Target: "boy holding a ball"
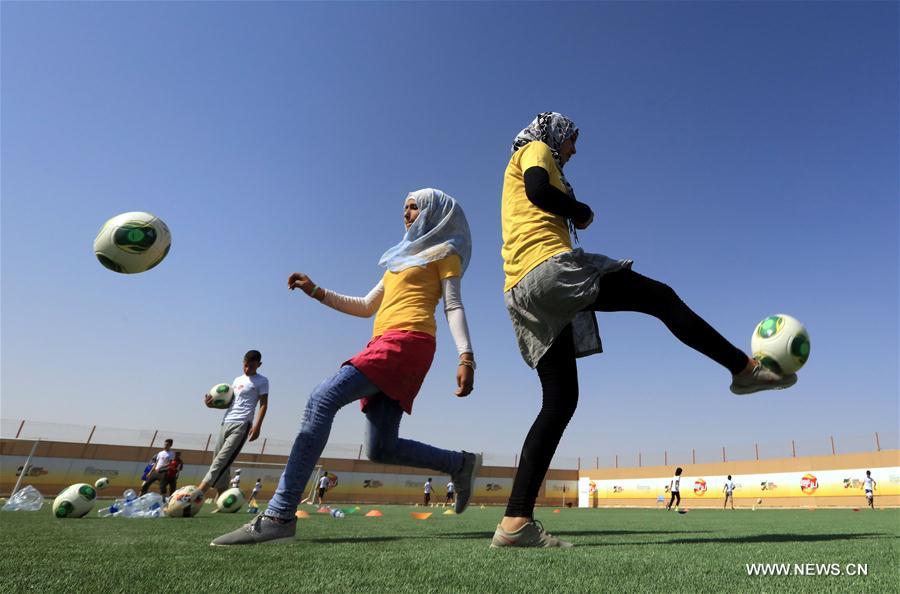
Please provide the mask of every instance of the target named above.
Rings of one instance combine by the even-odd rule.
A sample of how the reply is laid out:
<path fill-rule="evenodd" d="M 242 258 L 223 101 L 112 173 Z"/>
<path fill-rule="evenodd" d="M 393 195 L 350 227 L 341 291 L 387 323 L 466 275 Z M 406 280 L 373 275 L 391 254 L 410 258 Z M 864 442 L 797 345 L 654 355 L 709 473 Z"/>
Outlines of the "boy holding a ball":
<path fill-rule="evenodd" d="M 263 421 L 266 414 L 269 388 L 268 378 L 256 372 L 262 363 L 260 351 L 252 350 L 246 353 L 243 360 L 243 374 L 232 382 L 233 396 L 222 420 L 214 452 L 212 464 L 197 489 L 205 494 L 211 487 L 215 487 L 220 494 L 229 488 L 230 468 L 246 441 L 254 441 L 259 437 Z M 215 408 L 213 397 L 208 394 L 203 398 L 208 408 Z M 260 411 L 255 415 L 257 404 Z"/>

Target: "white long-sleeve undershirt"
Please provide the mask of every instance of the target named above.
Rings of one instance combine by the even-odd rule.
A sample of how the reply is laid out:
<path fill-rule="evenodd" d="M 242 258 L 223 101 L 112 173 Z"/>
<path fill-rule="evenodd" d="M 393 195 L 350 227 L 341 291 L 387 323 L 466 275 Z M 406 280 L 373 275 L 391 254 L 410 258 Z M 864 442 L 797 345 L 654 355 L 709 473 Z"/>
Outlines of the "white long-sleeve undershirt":
<path fill-rule="evenodd" d="M 459 354 L 473 352 L 466 319 L 461 297 L 461 285 L 459 277 L 450 277 L 442 280 L 442 291 L 444 303 L 444 309 L 450 331 L 456 345 Z M 365 297 L 356 297 L 343 295 L 323 288 L 325 292 L 322 303 L 340 312 L 359 317 L 370 317 L 376 313 L 380 307 L 384 296 L 384 284 L 380 280 Z"/>

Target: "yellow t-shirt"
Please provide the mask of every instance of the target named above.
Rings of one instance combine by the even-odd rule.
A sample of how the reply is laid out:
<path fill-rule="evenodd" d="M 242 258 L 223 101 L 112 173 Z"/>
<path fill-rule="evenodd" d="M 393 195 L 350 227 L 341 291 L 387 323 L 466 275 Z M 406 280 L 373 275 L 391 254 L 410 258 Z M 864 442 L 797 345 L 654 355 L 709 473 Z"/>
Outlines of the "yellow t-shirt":
<path fill-rule="evenodd" d="M 552 256 L 572 250 L 567 221 L 565 217 L 547 212 L 532 204 L 525 192 L 524 171 L 537 165 L 548 172 L 551 185 L 566 193 L 567 189 L 561 178 L 560 172 L 548 145 L 539 141 L 533 141 L 513 153 L 505 172 L 501 208 L 503 246 L 501 252 L 504 263 L 505 282 L 504 291 L 511 289 L 534 268 Z"/>
<path fill-rule="evenodd" d="M 461 261 L 458 255 L 452 255 L 444 259 L 432 262 L 424 267 L 414 266 L 397 273 L 386 271 L 383 278 L 384 294 L 381 305 L 374 320 L 373 337 L 378 336 L 389 330 L 406 330 L 423 332 L 432 336 L 436 336 L 435 308 L 442 295 L 441 281 L 446 278 L 461 276 Z"/>

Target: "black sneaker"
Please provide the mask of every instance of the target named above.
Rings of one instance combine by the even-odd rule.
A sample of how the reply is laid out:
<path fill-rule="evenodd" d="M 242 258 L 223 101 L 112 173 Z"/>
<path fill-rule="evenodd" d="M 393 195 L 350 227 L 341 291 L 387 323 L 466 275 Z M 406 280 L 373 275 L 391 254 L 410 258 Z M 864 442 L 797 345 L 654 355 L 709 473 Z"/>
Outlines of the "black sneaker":
<path fill-rule="evenodd" d="M 296 517 L 283 523 L 268 516 L 262 515 L 256 517 L 253 521 L 231 532 L 217 538 L 210 543 L 211 546 L 229 546 L 268 543 L 284 542 L 293 540 L 296 533 Z"/>
<path fill-rule="evenodd" d="M 463 452 L 464 460 L 462 467 L 459 471 L 450 477 L 456 488 L 456 494 L 454 510 L 456 514 L 461 514 L 466 510 L 475 487 L 475 480 L 478 472 L 482 464 L 482 455 Z"/>

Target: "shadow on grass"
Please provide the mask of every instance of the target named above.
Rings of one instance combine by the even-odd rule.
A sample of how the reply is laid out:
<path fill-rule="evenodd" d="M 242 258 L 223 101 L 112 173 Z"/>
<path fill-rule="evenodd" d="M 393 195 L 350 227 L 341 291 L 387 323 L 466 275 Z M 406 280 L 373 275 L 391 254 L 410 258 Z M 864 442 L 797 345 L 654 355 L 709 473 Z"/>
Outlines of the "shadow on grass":
<path fill-rule="evenodd" d="M 744 544 L 767 543 L 799 543 L 824 542 L 849 540 L 894 538 L 887 535 L 875 533 L 856 533 L 854 534 L 769 534 L 715 538 L 680 538 L 659 541 L 626 543 L 610 542 L 578 543 L 578 546 L 636 546 L 676 544 Z M 567 533 L 576 535 L 579 533 Z"/>
<path fill-rule="evenodd" d="M 353 537 L 331 538 L 296 539 L 319 544 L 343 544 L 348 543 L 387 542 L 407 540 L 410 538 L 408 537 L 394 536 L 380 536 L 376 537 Z"/>
<path fill-rule="evenodd" d="M 615 536 L 644 535 L 649 534 L 653 535 L 666 534 L 699 534 L 712 532 L 708 530 L 683 530 L 679 531 L 657 530 L 648 531 L 634 530 L 611 530 L 557 531 L 554 530 L 550 532 L 555 535 L 580 536 Z M 492 538 L 495 532 L 458 532 L 435 535 L 442 538 L 453 539 L 473 539 Z"/>

